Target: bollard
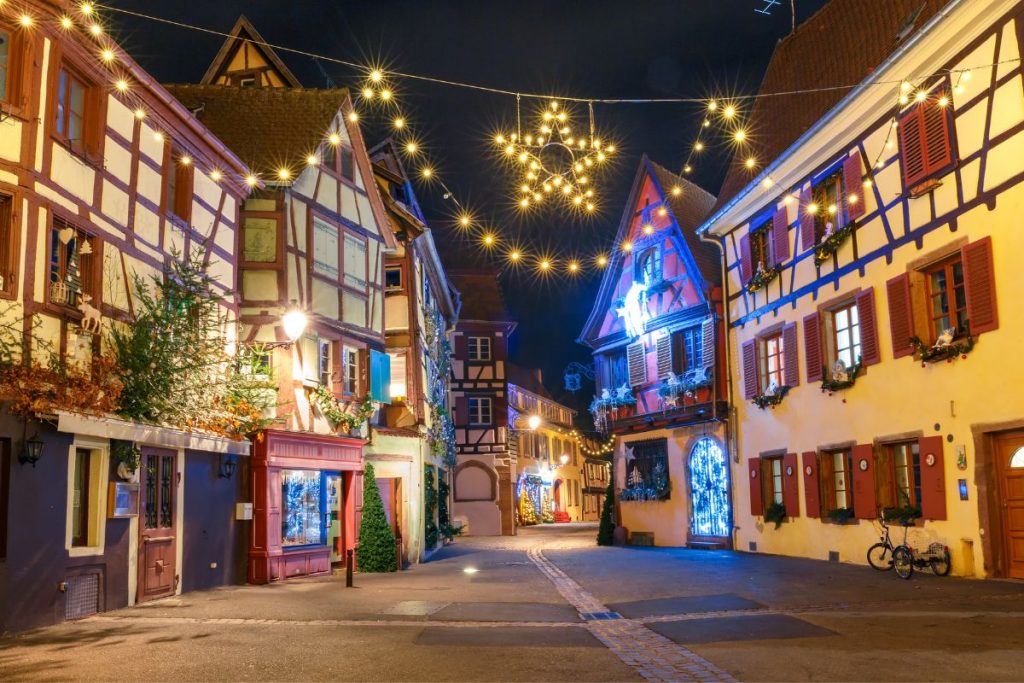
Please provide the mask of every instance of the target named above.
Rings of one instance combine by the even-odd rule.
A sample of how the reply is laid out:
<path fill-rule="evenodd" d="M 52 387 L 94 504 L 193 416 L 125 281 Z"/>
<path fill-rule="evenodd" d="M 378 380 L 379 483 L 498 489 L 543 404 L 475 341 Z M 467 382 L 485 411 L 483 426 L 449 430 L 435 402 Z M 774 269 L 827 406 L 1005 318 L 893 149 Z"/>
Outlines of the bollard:
<path fill-rule="evenodd" d="M 353 576 L 354 554 L 354 550 L 349 548 L 346 552 L 347 561 L 346 562 L 346 587 L 353 587 Z"/>

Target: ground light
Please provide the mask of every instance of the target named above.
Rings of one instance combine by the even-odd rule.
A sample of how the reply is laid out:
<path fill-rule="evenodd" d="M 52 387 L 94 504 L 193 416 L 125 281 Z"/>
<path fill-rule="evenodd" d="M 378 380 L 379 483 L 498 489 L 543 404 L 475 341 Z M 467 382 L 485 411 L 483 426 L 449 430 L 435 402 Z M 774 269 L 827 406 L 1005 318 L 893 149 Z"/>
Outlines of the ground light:
<path fill-rule="evenodd" d="M 471 567 L 466 567 L 463 569 L 463 573 L 469 574 L 473 574 L 478 573 L 479 570 L 475 567 L 469 566 Z"/>

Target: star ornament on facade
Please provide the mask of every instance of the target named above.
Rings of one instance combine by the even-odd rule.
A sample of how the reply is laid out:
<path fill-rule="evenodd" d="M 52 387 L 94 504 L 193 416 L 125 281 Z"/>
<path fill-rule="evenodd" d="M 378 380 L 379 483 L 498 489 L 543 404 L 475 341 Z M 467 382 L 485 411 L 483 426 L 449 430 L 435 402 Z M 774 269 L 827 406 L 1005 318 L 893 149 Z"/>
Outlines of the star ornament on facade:
<path fill-rule="evenodd" d="M 539 122 L 534 132 L 500 133 L 495 136 L 494 143 L 499 152 L 510 164 L 518 175 L 514 195 L 518 207 L 525 209 L 560 202 L 573 211 L 584 214 L 595 213 L 597 206 L 595 181 L 616 151 L 615 146 L 604 143 L 594 132 L 592 117 L 589 131 L 573 129 L 571 113 L 559 101 L 553 100 L 538 113 Z"/>

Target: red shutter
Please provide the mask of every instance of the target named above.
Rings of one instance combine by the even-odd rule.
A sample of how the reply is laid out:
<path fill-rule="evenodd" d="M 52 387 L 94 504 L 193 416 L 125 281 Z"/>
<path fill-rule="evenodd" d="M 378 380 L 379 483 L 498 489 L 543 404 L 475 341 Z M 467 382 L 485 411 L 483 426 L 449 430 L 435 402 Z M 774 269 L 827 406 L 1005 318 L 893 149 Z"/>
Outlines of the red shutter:
<path fill-rule="evenodd" d="M 454 342 L 454 357 L 459 360 L 466 361 L 468 358 L 468 340 L 466 332 L 462 332 L 455 335 Z"/>
<path fill-rule="evenodd" d="M 790 387 L 794 387 L 798 385 L 799 381 L 797 328 L 796 323 L 790 323 L 784 327 L 782 332 L 784 375 L 783 382 Z"/>
<path fill-rule="evenodd" d="M 788 213 L 787 208 L 783 206 L 776 209 L 773 219 L 772 231 L 773 241 L 773 259 L 775 265 L 779 264 L 788 259 L 790 255 Z"/>
<path fill-rule="evenodd" d="M 861 350 L 862 361 L 865 366 L 875 364 L 881 361 L 875 309 L 873 288 L 869 288 L 857 294 L 856 299 L 860 330 Z"/>
<path fill-rule="evenodd" d="M 898 121 L 897 135 L 901 158 L 901 167 L 903 174 L 904 187 L 908 189 L 917 184 L 927 176 L 927 169 L 924 156 L 923 125 L 923 114 L 922 107 L 917 106 L 901 116 Z"/>
<path fill-rule="evenodd" d="M 972 335 L 998 329 L 998 317 L 991 241 L 991 237 L 986 237 L 963 247 L 961 251 L 966 289 L 968 324 Z"/>
<path fill-rule="evenodd" d="M 945 169 L 952 164 L 953 160 L 951 130 L 951 113 L 949 109 L 937 106 L 936 101 L 947 93 L 939 92 L 930 100 L 920 107 L 923 111 L 921 116 L 924 147 L 924 157 L 925 167 L 929 175 Z"/>
<path fill-rule="evenodd" d="M 852 478 L 853 482 L 853 499 L 855 516 L 860 519 L 874 519 L 877 515 L 877 506 L 875 488 L 875 476 L 874 447 L 870 444 L 854 445 L 852 450 L 853 464 Z"/>
<path fill-rule="evenodd" d="M 904 273 L 888 280 L 886 284 L 893 353 L 894 359 L 913 354 L 914 348 L 910 341 L 913 331 L 912 306 L 910 288 L 910 278 L 908 273 Z"/>
<path fill-rule="evenodd" d="M 946 520 L 946 492 L 943 451 L 944 445 L 942 436 L 921 437 L 918 442 L 919 446 L 920 480 L 921 498 L 919 502 L 923 518 L 933 520 Z"/>
<path fill-rule="evenodd" d="M 750 340 L 742 344 L 741 349 L 743 376 L 744 399 L 752 399 L 758 392 L 759 385 L 757 374 L 757 367 L 756 340 Z"/>
<path fill-rule="evenodd" d="M 804 330 L 805 360 L 807 380 L 810 383 L 822 380 L 823 370 L 821 348 L 820 313 L 813 313 L 803 318 Z"/>
<path fill-rule="evenodd" d="M 820 492 L 818 475 L 817 452 L 804 452 L 801 457 L 802 463 L 802 474 L 804 482 L 804 486 L 806 509 L 806 516 L 813 518 L 820 517 Z"/>
<path fill-rule="evenodd" d="M 750 511 L 752 516 L 761 516 L 764 512 L 763 497 L 761 477 L 761 460 L 759 457 L 749 458 L 748 465 L 748 478 L 750 494 Z"/>
<path fill-rule="evenodd" d="M 783 499 L 787 517 L 798 517 L 800 512 L 799 499 L 799 486 L 800 472 L 796 453 L 791 453 L 784 456 L 782 465 L 783 469 Z"/>
<path fill-rule="evenodd" d="M 468 398 L 465 396 L 460 396 L 455 398 L 455 409 L 456 413 L 453 422 L 454 424 L 464 426 L 468 424 Z"/>
<path fill-rule="evenodd" d="M 847 218 L 852 221 L 862 216 L 866 210 L 863 192 L 861 156 L 858 151 L 844 160 L 843 168 L 844 188 L 846 203 Z"/>
<path fill-rule="evenodd" d="M 751 260 L 750 238 L 749 233 L 742 236 L 740 242 L 740 264 L 741 278 L 744 285 L 751 279 L 753 272 Z"/>
<path fill-rule="evenodd" d="M 491 339 L 493 354 L 493 359 L 496 361 L 504 361 L 507 359 L 508 345 L 508 337 L 504 335 L 500 336 L 494 335 Z"/>
<path fill-rule="evenodd" d="M 801 192 L 799 204 L 799 219 L 801 238 L 801 246 L 804 251 L 811 249 L 815 246 L 816 239 L 815 232 L 815 216 L 806 209 L 812 202 L 812 195 L 811 188 L 807 187 Z"/>

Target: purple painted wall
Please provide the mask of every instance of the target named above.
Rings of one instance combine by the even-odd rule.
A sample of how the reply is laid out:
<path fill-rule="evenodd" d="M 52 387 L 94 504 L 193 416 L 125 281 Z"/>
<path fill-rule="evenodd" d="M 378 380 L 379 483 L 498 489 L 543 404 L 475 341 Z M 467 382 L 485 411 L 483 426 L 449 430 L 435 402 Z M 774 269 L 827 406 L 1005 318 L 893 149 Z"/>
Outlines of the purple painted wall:
<path fill-rule="evenodd" d="M 235 520 L 235 503 L 248 500 L 246 493 L 249 489 L 249 458 L 240 456 L 235 474 L 229 479 L 218 476 L 221 460 L 220 454 L 185 450 L 184 532 L 183 536 L 182 591 L 201 590 L 224 585 L 242 584 L 246 582 L 248 544 L 251 522 Z"/>

